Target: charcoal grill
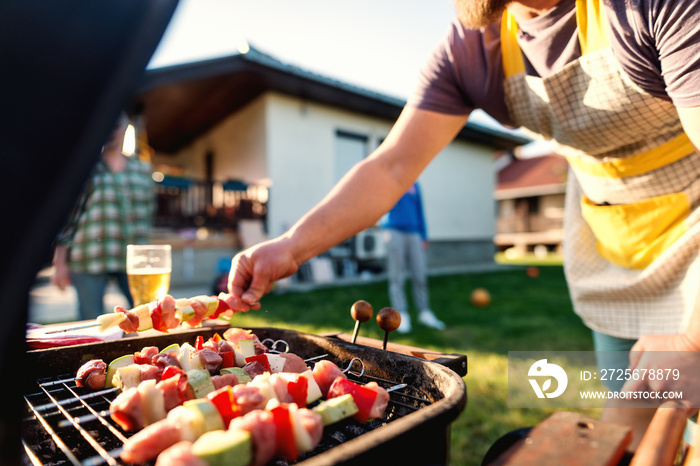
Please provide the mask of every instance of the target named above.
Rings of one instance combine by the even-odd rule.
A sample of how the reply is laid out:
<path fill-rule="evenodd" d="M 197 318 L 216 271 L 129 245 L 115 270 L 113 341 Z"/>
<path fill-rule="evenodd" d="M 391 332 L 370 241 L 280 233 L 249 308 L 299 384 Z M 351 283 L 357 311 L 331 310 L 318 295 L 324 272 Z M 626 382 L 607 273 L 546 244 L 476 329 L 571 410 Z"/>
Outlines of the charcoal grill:
<path fill-rule="evenodd" d="M 446 464 L 449 459 L 450 425 L 466 405 L 466 389 L 460 374 L 440 364 L 415 357 L 348 342 L 331 336 L 321 336 L 274 328 L 252 328 L 259 339 L 285 340 L 293 352 L 304 358 L 324 355 L 340 367 L 348 367 L 355 357 L 363 362 L 365 372 L 350 370 L 349 379 L 364 383 L 374 381 L 386 388 L 399 384 L 407 384 L 404 388 L 392 391 L 390 402 L 384 417 L 361 425 L 351 419 L 325 428 L 323 440 L 316 449 L 300 458 L 298 463 L 310 466 L 336 464 Z M 76 387 L 73 379 L 78 368 L 89 359 L 99 358 L 107 361 L 139 350 L 145 346 L 164 347 L 172 343 L 193 342 L 199 335 L 206 339 L 217 333 L 223 333 L 226 327 L 211 327 L 152 337 L 126 338 L 116 341 L 33 351 L 28 352 L 30 376 L 24 392 L 27 408 L 22 424 L 23 441 L 28 458 L 27 464 L 57 465 L 68 464 L 91 465 L 120 464 L 119 455 L 123 441 L 132 433 L 124 432 L 106 416 L 110 402 L 117 394 L 113 391 L 92 391 Z"/>
<path fill-rule="evenodd" d="M 171 342 L 194 341 L 197 335 L 208 336 L 214 331 L 206 329 L 155 338 L 126 338 L 121 341 L 25 352 L 24 332 L 27 321 L 29 291 L 39 270 L 50 256 L 50 245 L 78 197 L 79 191 L 99 156 L 100 149 L 118 115 L 131 96 L 177 5 L 177 0 L 69 0 L 61 2 L 30 0 L 7 0 L 0 3 L 0 14 L 5 20 L 0 31 L 0 53 L 3 65 L 0 75 L 3 103 L 0 107 L 1 132 L 0 139 L 2 172 L 9 174 L 2 184 L 3 214 L 9 223 L 0 246 L 3 267 L 0 273 L 0 300 L 3 304 L 3 324 L 0 328 L 0 371 L 4 383 L 0 385 L 0 464 L 115 464 L 110 454 L 100 457 L 99 448 L 110 453 L 122 444 L 112 429 L 102 432 L 97 423 L 85 423 L 84 433 L 73 427 L 58 427 L 61 420 L 81 414 L 90 410 L 80 403 L 65 401 L 83 394 L 61 379 L 72 378 L 80 364 L 96 356 L 107 360 L 151 345 L 163 347 Z M 332 436 L 338 446 L 327 444 L 301 461 L 305 464 L 381 463 L 398 464 L 445 464 L 449 453 L 449 425 L 464 407 L 467 399 L 463 382 L 457 373 L 436 363 L 353 344 L 337 339 L 271 329 L 254 329 L 259 336 L 288 340 L 294 351 L 305 357 L 328 353 L 330 359 L 342 364 L 357 356 L 364 360 L 368 377 L 406 383 L 413 388 L 393 394 L 391 414 L 364 432 L 338 431 Z M 107 408 L 111 394 L 82 400 L 98 412 Z M 21 453 L 18 424 L 27 453 Z M 36 415 L 28 409 L 29 403 L 38 411 Z"/>

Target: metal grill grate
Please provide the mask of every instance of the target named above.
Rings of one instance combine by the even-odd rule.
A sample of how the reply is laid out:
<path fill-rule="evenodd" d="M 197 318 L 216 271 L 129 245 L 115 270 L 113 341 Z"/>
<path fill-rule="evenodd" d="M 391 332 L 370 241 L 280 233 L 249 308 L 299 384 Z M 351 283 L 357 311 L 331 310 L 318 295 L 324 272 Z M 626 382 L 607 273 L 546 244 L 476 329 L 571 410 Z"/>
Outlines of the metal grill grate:
<path fill-rule="evenodd" d="M 27 412 L 22 424 L 25 450 L 32 465 L 121 465 L 119 458 L 123 443 L 133 433 L 125 432 L 109 418 L 109 405 L 118 393 L 117 389 L 104 389 L 96 392 L 76 386 L 73 375 L 66 375 L 37 380 L 38 391 L 25 396 Z M 362 435 L 430 404 L 425 394 L 415 387 L 402 385 L 390 392 L 390 401 L 383 418 L 360 424 L 351 420 L 344 421 L 324 430 L 323 439 L 315 450 L 303 456 L 300 461 L 317 455 L 335 446 Z M 347 371 L 348 379 L 361 383 L 376 382 L 381 386 L 388 389 L 396 387 L 400 381 L 392 381 L 351 370 Z"/>

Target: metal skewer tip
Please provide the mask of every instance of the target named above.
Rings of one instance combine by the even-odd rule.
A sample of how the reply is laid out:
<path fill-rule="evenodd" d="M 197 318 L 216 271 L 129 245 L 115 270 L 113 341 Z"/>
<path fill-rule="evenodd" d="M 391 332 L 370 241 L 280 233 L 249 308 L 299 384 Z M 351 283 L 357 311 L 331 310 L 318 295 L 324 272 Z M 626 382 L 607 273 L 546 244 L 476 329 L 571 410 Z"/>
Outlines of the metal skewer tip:
<path fill-rule="evenodd" d="M 324 358 L 328 356 L 328 354 L 323 354 L 321 355 L 312 357 L 305 359 L 304 358 L 304 362 L 309 362 Z"/>
<path fill-rule="evenodd" d="M 402 384 L 398 384 L 386 389 L 387 392 L 391 392 L 397 390 L 403 389 L 403 388 L 407 387 L 407 384 L 403 383 Z"/>
<path fill-rule="evenodd" d="M 64 327 L 57 329 L 44 332 L 44 333 L 49 334 L 60 333 L 83 329 L 88 328 L 97 327 L 101 325 L 101 324 L 95 321 L 96 322 L 92 322 L 81 324 L 75 325 L 68 327 Z"/>
<path fill-rule="evenodd" d="M 94 321 L 70 326 L 48 331 L 43 333 L 49 334 L 65 332 L 95 327 L 100 327 L 100 331 L 104 331 L 117 326 L 126 319 L 126 313 L 119 313 L 115 312 L 101 315 L 97 317 Z"/>

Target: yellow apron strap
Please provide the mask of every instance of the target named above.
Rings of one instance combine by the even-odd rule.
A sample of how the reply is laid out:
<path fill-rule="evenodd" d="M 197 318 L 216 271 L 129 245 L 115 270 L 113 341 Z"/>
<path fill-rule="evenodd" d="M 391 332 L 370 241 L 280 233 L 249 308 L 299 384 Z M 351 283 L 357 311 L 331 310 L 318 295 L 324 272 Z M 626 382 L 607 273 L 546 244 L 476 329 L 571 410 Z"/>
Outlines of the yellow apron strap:
<path fill-rule="evenodd" d="M 576 0 L 576 16 L 579 32 L 579 38 L 582 55 L 600 50 L 610 45 L 605 15 L 600 0 Z M 518 25 L 513 15 L 506 9 L 503 15 L 501 25 L 501 48 L 505 79 L 525 71 L 525 66 L 523 56 L 517 41 Z"/>
<path fill-rule="evenodd" d="M 604 11 L 600 0 L 576 0 L 576 17 L 579 30 L 579 38 L 582 56 L 606 48 L 610 46 L 608 35 L 608 30 Z"/>
<path fill-rule="evenodd" d="M 621 178 L 641 175 L 663 167 L 695 153 L 694 147 L 687 135 L 684 133 L 659 146 L 648 151 L 625 158 L 602 161 L 587 158 L 573 157 L 566 158 L 574 170 L 593 176 L 608 178 Z"/>
<path fill-rule="evenodd" d="M 505 79 L 525 71 L 525 66 L 523 56 L 517 41 L 518 25 L 513 15 L 506 9 L 503 14 L 501 26 L 501 46 L 503 66 L 504 65 Z"/>

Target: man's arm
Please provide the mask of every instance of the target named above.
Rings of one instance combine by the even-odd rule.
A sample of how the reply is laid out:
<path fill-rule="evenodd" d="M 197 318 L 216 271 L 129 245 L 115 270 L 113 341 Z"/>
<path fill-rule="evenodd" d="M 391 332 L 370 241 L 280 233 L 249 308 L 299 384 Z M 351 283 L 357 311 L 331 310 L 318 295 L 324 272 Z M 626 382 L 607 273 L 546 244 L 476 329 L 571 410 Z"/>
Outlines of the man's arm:
<path fill-rule="evenodd" d="M 292 275 L 302 263 L 361 231 L 375 224 L 401 197 L 435 156 L 453 139 L 466 122 L 468 115 L 450 115 L 406 107 L 385 140 L 375 152 L 350 170 L 321 202 L 305 215 L 287 232 L 279 237 L 239 253 L 233 260 L 229 280 L 229 304 L 234 310 L 247 311 L 269 290 L 274 281 Z"/>

